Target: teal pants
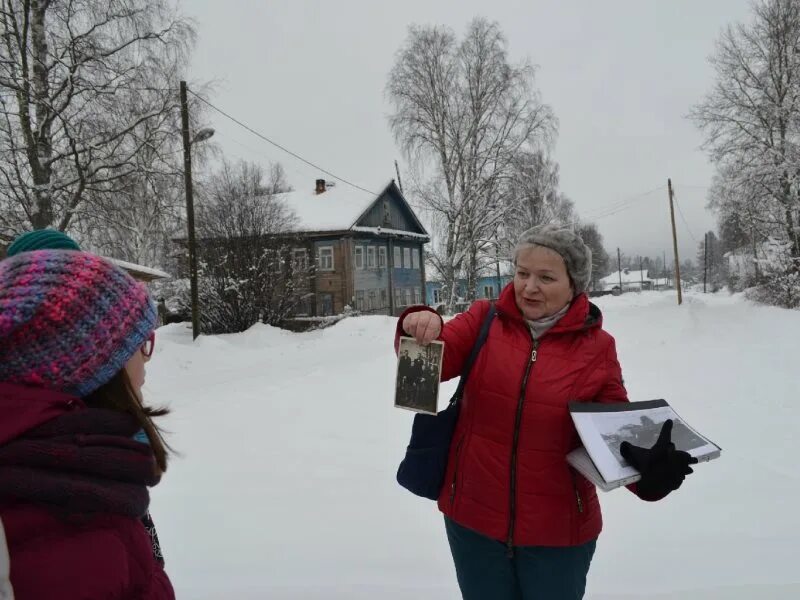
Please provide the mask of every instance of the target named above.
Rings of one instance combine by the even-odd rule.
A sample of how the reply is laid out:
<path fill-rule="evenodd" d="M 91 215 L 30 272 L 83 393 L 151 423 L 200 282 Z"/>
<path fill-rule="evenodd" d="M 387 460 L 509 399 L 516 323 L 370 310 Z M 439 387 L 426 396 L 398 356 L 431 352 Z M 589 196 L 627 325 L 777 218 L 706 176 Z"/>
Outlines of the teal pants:
<path fill-rule="evenodd" d="M 506 545 L 461 526 L 445 516 L 447 535 L 455 565 L 459 586 L 464 600 L 581 600 L 584 596 L 587 575 L 596 545 L 596 541 L 572 547 L 519 546 L 514 548 L 513 558 L 509 558 Z"/>

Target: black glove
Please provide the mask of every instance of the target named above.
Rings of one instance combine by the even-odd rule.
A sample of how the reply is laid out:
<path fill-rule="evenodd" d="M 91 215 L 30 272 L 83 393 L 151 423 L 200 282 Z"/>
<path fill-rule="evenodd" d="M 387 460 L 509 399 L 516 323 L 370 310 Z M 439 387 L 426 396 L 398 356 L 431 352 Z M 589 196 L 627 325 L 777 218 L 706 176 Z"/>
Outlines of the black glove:
<path fill-rule="evenodd" d="M 648 449 L 633 445 L 626 441 L 620 445 L 620 453 L 627 462 L 641 473 L 641 479 L 637 484 L 638 493 L 643 499 L 654 500 L 660 499 L 679 488 L 687 475 L 693 473 L 693 469 L 689 465 L 698 463 L 697 458 L 692 457 L 688 452 L 676 450 L 675 446 L 671 439 L 673 420 L 667 420 L 664 424 L 657 440 L 653 447 Z"/>

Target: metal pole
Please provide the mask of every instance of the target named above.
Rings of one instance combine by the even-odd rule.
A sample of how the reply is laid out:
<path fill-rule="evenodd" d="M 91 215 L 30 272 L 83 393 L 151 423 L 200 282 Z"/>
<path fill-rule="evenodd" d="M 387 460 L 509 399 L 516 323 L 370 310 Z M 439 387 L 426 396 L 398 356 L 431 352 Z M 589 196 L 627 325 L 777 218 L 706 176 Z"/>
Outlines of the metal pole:
<path fill-rule="evenodd" d="M 189 263 L 191 298 L 192 331 L 193 339 L 197 338 L 200 332 L 199 319 L 199 301 L 196 245 L 191 164 L 191 145 L 189 127 L 189 118 L 186 81 L 180 81 L 180 91 L 182 126 L 182 133 L 184 153 L 184 172 L 187 218 Z"/>
<path fill-rule="evenodd" d="M 668 179 L 668 190 L 670 205 L 670 209 L 672 229 L 674 252 L 676 285 L 678 298 L 678 304 L 682 305 L 682 295 L 680 271 L 679 257 L 674 209 L 673 194 L 673 189 L 671 179 Z"/>
<path fill-rule="evenodd" d="M 400 190 L 401 194 L 403 194 L 403 188 L 400 175 L 399 166 L 397 160 L 394 161 L 394 162 L 396 170 L 398 186 Z"/>
<path fill-rule="evenodd" d="M 619 280 L 620 294 L 623 293 L 622 275 L 621 262 L 621 253 L 619 247 L 617 248 L 618 256 L 618 272 Z"/>
<path fill-rule="evenodd" d="M 707 293 L 707 282 L 708 260 L 708 233 L 706 233 L 704 237 L 704 294 Z"/>
<path fill-rule="evenodd" d="M 640 284 L 641 286 L 640 291 L 644 291 L 643 270 L 643 260 L 641 256 L 639 257 L 640 267 Z"/>

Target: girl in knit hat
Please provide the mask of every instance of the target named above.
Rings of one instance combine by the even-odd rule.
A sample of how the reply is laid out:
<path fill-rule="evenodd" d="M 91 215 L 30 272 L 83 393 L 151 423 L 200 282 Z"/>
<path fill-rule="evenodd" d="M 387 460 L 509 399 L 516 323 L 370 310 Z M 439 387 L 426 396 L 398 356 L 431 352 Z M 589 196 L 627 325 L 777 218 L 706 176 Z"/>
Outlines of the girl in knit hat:
<path fill-rule="evenodd" d="M 156 310 L 145 288 L 109 261 L 85 252 L 63 249 L 25 251 L 0 262 L 0 597 L 18 600 L 58 599 L 172 599 L 175 595 L 142 519 L 147 513 L 150 487 L 158 483 L 167 465 L 167 446 L 153 418 L 166 413 L 148 408 L 141 399 L 146 364 L 153 350 Z"/>

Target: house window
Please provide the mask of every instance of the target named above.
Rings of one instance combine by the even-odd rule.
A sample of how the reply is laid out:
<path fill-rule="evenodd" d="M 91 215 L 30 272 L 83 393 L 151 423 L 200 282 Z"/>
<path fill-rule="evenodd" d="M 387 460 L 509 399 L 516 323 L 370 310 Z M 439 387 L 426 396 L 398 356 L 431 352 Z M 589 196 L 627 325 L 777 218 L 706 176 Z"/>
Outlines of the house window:
<path fill-rule="evenodd" d="M 368 310 L 372 311 L 378 308 L 377 305 L 377 293 L 374 289 L 369 291 L 368 296 L 368 300 L 367 304 Z"/>
<path fill-rule="evenodd" d="M 334 254 L 332 246 L 320 246 L 318 250 L 318 261 L 319 269 L 323 271 L 334 271 Z"/>
<path fill-rule="evenodd" d="M 369 246 L 367 249 L 367 268 L 374 269 L 376 266 L 376 248 L 373 246 Z"/>
<path fill-rule="evenodd" d="M 395 291 L 395 304 L 397 307 L 401 307 L 405 306 L 404 301 L 404 292 L 402 289 L 396 288 Z"/>
<path fill-rule="evenodd" d="M 406 306 L 410 306 L 413 304 L 412 293 L 412 289 L 410 288 L 406 288 L 405 291 Z"/>
<path fill-rule="evenodd" d="M 394 268 L 402 268 L 402 261 L 401 248 L 396 246 L 394 248 L 394 265 L 393 263 Z"/>
<path fill-rule="evenodd" d="M 414 291 L 414 304 L 422 304 L 421 292 L 421 288 L 415 286 Z"/>
<path fill-rule="evenodd" d="M 378 248 L 378 267 L 382 269 L 387 267 L 387 249 L 384 245 Z"/>
<path fill-rule="evenodd" d="M 419 270 L 420 268 L 420 250 L 418 249 L 414 249 L 413 252 L 413 269 Z"/>
<path fill-rule="evenodd" d="M 358 270 L 362 270 L 364 267 L 364 248 L 361 246 L 355 246 L 355 268 Z"/>
<path fill-rule="evenodd" d="M 389 202 L 387 199 L 384 199 L 383 204 L 383 222 L 384 226 L 389 226 L 391 223 L 391 215 L 390 211 Z"/>
<path fill-rule="evenodd" d="M 492 299 L 494 298 L 495 286 L 493 285 L 487 285 L 483 286 L 483 297 L 488 299 Z"/>
<path fill-rule="evenodd" d="M 387 290 L 385 289 L 381 289 L 380 294 L 380 301 L 381 303 L 379 308 L 383 309 L 387 308 L 388 304 L 388 300 L 387 302 L 388 297 Z"/>
<path fill-rule="evenodd" d="M 357 290 L 355 296 L 355 306 L 356 310 L 360 311 L 364 311 L 364 290 Z"/>
<path fill-rule="evenodd" d="M 440 304 L 442 301 L 442 290 L 439 288 L 435 288 L 433 291 L 433 303 L 436 304 Z"/>
<path fill-rule="evenodd" d="M 306 271 L 308 264 L 307 253 L 306 249 L 300 248 L 295 248 L 293 251 L 293 271 Z"/>
<path fill-rule="evenodd" d="M 403 264 L 404 268 L 408 269 L 412 268 L 411 257 L 411 249 L 409 248 L 404 248 L 403 251 L 404 257 L 403 255 L 404 260 Z"/>

